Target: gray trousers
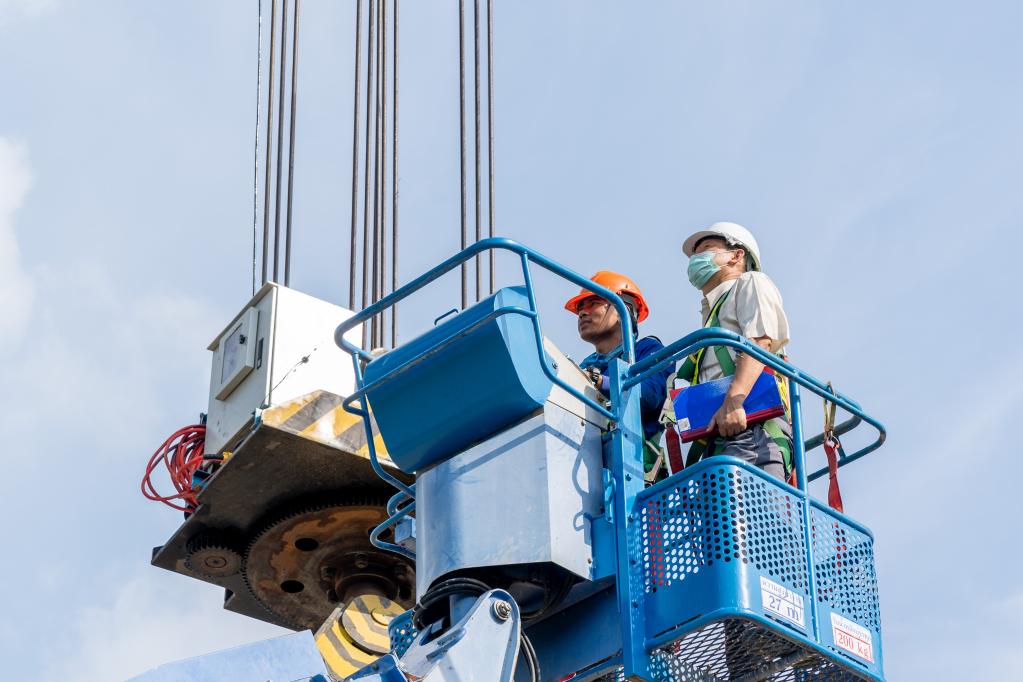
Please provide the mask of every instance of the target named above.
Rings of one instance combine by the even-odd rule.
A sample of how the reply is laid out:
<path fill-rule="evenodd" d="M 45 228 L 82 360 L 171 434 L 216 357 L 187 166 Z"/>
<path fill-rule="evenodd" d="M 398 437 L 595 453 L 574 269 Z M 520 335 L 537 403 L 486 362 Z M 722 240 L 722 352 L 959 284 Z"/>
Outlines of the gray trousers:
<path fill-rule="evenodd" d="M 710 445 L 714 448 L 711 451 L 713 456 L 724 455 L 733 456 L 750 463 L 780 480 L 785 480 L 784 456 L 781 449 L 766 431 L 762 423 L 758 423 L 733 437 L 716 436 Z M 791 427 L 785 419 L 780 417 L 769 420 L 776 424 L 784 435 L 791 441 Z"/>

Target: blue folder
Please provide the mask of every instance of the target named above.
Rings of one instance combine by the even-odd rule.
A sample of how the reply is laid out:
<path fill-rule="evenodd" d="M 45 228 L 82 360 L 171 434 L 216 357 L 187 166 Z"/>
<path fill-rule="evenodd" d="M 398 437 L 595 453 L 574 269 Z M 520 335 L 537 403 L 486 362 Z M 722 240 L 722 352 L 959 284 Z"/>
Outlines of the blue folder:
<path fill-rule="evenodd" d="M 679 432 L 682 442 L 689 442 L 716 433 L 716 429 L 708 428 L 711 419 L 722 405 L 733 377 L 726 377 L 721 379 L 670 391 Z M 783 415 L 785 411 L 784 405 L 775 375 L 766 370 L 757 379 L 743 403 L 747 418 L 747 424 L 750 425 Z"/>

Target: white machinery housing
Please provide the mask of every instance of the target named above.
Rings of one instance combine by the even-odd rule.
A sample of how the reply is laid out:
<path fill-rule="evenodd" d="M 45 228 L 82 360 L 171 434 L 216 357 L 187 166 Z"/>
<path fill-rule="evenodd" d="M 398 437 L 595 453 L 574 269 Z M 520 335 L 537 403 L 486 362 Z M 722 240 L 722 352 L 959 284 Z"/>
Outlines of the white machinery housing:
<path fill-rule="evenodd" d="M 229 449 L 251 426 L 257 411 L 317 390 L 346 396 L 353 392 L 355 383 L 351 357 L 333 343 L 333 333 L 338 325 L 353 314 L 350 310 L 271 282 L 263 286 L 207 348 L 213 352 L 205 450 L 210 455 Z M 361 338 L 361 326 L 349 332 L 349 339 L 356 344 Z"/>

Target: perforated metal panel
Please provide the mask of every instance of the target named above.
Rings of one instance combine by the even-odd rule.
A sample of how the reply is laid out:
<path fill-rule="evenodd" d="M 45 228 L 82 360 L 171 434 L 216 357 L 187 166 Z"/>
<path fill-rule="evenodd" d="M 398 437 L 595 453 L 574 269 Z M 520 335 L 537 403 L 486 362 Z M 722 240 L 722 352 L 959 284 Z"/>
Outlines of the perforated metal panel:
<path fill-rule="evenodd" d="M 674 637 L 652 654 L 657 682 L 707 682 L 721 680 L 880 680 L 880 624 L 871 537 L 820 505 L 811 508 L 813 565 L 807 559 L 803 500 L 772 478 L 731 458 L 713 458 L 642 492 L 637 499 L 643 555 L 636 572 L 642 575 L 648 639 Z M 868 661 L 839 646 L 831 624 L 832 611 L 873 632 L 864 638 L 874 646 Z M 812 566 L 818 590 L 820 641 L 813 637 L 809 575 Z M 795 604 L 794 616 L 786 617 L 769 598 L 775 587 Z"/>
<path fill-rule="evenodd" d="M 784 490 L 735 466 L 720 466 L 703 470 L 694 477 L 642 500 L 642 518 L 644 586 L 647 592 L 655 592 L 719 562 L 729 563 L 734 561 L 751 564 L 766 575 L 787 583 L 794 589 L 807 589 L 807 569 L 804 557 L 804 528 L 799 500 Z"/>
<path fill-rule="evenodd" d="M 843 523 L 826 511 L 815 507 L 811 515 L 813 531 L 814 564 L 818 601 L 829 605 L 832 609 L 874 631 L 880 632 L 879 603 L 873 551 L 873 540 L 867 535 Z"/>
<path fill-rule="evenodd" d="M 654 678 L 656 682 L 705 682 L 729 680 L 801 681 L 808 680 L 848 681 L 868 679 L 839 666 L 808 647 L 749 620 L 741 619 L 728 619 L 697 630 L 654 653 Z"/>
<path fill-rule="evenodd" d="M 401 614 L 392 620 L 388 628 L 392 653 L 400 658 L 405 653 L 414 640 L 418 633 L 412 621 L 412 611 L 410 610 Z"/>

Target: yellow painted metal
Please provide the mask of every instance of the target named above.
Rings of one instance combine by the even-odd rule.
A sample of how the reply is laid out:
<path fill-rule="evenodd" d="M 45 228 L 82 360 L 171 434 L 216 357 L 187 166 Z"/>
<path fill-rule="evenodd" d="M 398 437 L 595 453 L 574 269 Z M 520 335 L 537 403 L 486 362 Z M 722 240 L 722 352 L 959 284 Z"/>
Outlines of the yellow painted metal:
<path fill-rule="evenodd" d="M 362 595 L 336 608 L 315 634 L 316 644 L 331 673 L 339 678 L 347 677 L 375 660 L 391 648 L 386 624 L 404 611 L 401 606 L 385 598 L 374 595 Z"/>
<path fill-rule="evenodd" d="M 292 433 L 312 441 L 342 450 L 369 459 L 368 447 L 361 417 L 345 411 L 342 406 L 343 397 L 320 389 L 281 404 L 268 408 L 261 413 L 260 418 L 265 425 Z M 381 437 L 377 434 L 374 441 L 381 464 L 393 467 Z"/>

